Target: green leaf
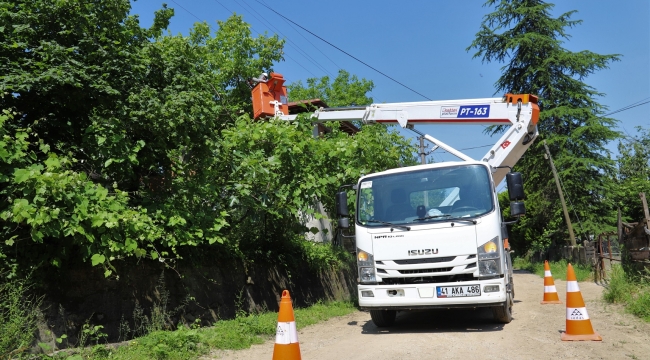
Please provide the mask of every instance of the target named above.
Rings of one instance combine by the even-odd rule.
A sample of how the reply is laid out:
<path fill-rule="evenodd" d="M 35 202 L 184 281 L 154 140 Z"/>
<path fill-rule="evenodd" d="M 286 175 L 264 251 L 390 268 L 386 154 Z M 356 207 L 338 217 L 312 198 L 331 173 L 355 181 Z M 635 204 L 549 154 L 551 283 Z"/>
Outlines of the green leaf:
<path fill-rule="evenodd" d="M 94 254 L 91 258 L 92 267 L 93 266 L 95 266 L 99 264 L 103 264 L 105 260 L 105 256 L 101 254 Z"/>
<path fill-rule="evenodd" d="M 58 158 L 54 155 L 55 156 L 50 156 L 46 161 L 45 159 L 45 163 L 47 167 L 47 168 L 51 170 L 60 168 L 60 162 Z"/>
<path fill-rule="evenodd" d="M 145 256 L 147 252 L 146 251 L 146 250 L 140 248 L 136 248 L 138 249 L 133 250 L 133 253 L 139 258 L 141 258 Z"/>
<path fill-rule="evenodd" d="M 92 218 L 92 227 L 97 227 L 101 226 L 104 222 L 104 218 L 100 215 L 94 215 Z"/>
<path fill-rule="evenodd" d="M 30 171 L 25 169 L 17 169 L 14 173 L 14 181 L 19 184 L 24 182 L 28 180 L 30 176 Z"/>
<path fill-rule="evenodd" d="M 11 239 L 5 240 L 5 244 L 8 246 L 12 246 L 14 243 L 14 239 L 15 239 L 19 236 L 15 235 L 10 238 Z"/>

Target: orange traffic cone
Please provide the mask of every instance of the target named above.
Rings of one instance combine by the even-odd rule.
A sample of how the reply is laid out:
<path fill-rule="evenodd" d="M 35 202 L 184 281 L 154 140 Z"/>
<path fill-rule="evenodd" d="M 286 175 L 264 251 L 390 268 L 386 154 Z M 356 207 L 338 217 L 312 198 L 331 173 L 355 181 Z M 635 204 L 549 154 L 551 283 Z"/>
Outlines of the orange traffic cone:
<path fill-rule="evenodd" d="M 583 298 L 580 292 L 574 270 L 571 264 L 568 264 L 567 272 L 566 309 L 566 332 L 561 333 L 561 341 L 602 341 L 602 337 L 594 331 L 588 314 L 585 305 Z"/>
<path fill-rule="evenodd" d="M 301 357 L 293 309 L 290 295 L 288 290 L 284 290 L 281 297 L 278 319 L 278 323 L 276 331 L 276 338 L 273 355 L 273 360 L 301 360 Z"/>
<path fill-rule="evenodd" d="M 544 290 L 543 301 L 541 301 L 541 304 L 560 304 L 562 303 L 559 299 L 558 295 L 551 272 L 550 267 L 548 261 L 545 261 L 544 266 Z"/>

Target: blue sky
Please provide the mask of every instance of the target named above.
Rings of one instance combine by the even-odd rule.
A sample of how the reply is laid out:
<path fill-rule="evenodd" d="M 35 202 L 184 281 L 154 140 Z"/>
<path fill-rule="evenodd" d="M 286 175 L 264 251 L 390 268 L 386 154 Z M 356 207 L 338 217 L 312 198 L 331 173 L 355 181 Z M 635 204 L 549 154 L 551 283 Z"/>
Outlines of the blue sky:
<path fill-rule="evenodd" d="M 491 9 L 483 7 L 484 0 L 444 1 L 339 1 L 284 0 L 272 3 L 264 0 L 273 9 L 375 68 L 433 100 L 496 97 L 494 84 L 500 75 L 500 63 L 485 64 L 464 49 L 471 44 L 483 18 Z M 142 27 L 151 25 L 154 11 L 165 2 L 176 11 L 169 29 L 174 34 L 187 34 L 192 25 L 201 19 L 217 30 L 217 20 L 225 20 L 234 12 L 244 16 L 244 20 L 251 24 L 254 36 L 260 33 L 277 34 L 286 39 L 285 60 L 274 67 L 289 82 L 336 74 L 339 68 L 374 82 L 375 88 L 371 94 L 376 103 L 426 100 L 423 97 L 399 85 L 326 44 L 283 19 L 254 0 L 138 0 L 133 2 L 132 14 L 139 14 Z M 572 51 L 588 50 L 601 54 L 621 54 L 621 61 L 612 63 L 609 69 L 598 72 L 583 80 L 605 95 L 597 100 L 613 111 L 650 97 L 650 2 L 646 0 L 597 1 L 563 0 L 555 2 L 554 17 L 571 10 L 578 10 L 571 19 L 584 21 L 567 32 L 572 36 L 564 42 L 564 47 Z M 498 139 L 483 135 L 481 126 L 419 126 L 419 130 L 429 134 L 458 149 L 492 144 Z M 630 136 L 636 133 L 635 126 L 650 127 L 650 103 L 613 115 L 620 122 L 619 129 Z M 485 147 L 464 151 L 472 157 L 480 158 L 489 148 Z M 453 156 L 437 151 L 433 154 L 434 161 L 455 160 Z M 405 136 L 414 137 L 411 132 L 403 130 Z M 616 143 L 608 147 L 615 152 Z"/>

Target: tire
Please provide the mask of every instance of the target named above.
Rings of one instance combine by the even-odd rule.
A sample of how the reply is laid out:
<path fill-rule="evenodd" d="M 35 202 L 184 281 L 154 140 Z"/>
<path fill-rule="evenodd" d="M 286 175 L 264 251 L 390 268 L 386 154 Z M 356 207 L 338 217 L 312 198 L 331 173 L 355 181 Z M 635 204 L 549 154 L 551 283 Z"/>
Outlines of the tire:
<path fill-rule="evenodd" d="M 507 324 L 512 321 L 512 297 L 508 293 L 506 302 L 501 305 L 492 308 L 494 320 L 498 322 L 498 323 Z"/>
<path fill-rule="evenodd" d="M 388 327 L 392 326 L 395 322 L 397 312 L 394 310 L 371 310 L 370 312 L 371 318 L 374 324 L 378 327 Z"/>

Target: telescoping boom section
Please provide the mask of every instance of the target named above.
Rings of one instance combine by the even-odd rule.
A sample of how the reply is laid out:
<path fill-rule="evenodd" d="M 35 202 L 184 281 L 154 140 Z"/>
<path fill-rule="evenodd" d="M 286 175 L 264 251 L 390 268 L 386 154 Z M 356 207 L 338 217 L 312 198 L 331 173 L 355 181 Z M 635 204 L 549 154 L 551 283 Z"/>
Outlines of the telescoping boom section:
<path fill-rule="evenodd" d="M 365 124 L 383 123 L 388 124 L 398 124 L 404 128 L 413 128 L 416 124 L 439 125 L 505 125 L 507 129 L 496 143 L 481 159 L 491 165 L 495 172 L 493 176 L 495 184 L 500 184 L 509 170 L 505 167 L 513 167 L 538 135 L 537 124 L 539 117 L 538 97 L 528 94 L 508 94 L 500 98 L 489 98 L 372 104 L 367 106 L 344 108 L 320 108 L 311 115 L 315 122 L 344 121 L 360 121 Z M 262 76 L 259 83 L 253 88 L 253 105 L 255 118 L 275 117 L 285 120 L 294 120 L 297 115 L 288 115 L 286 87 L 282 86 L 285 81 L 281 74 L 271 73 L 270 77 Z M 429 141 L 463 160 L 470 161 L 474 159 L 429 135 L 421 134 Z"/>

